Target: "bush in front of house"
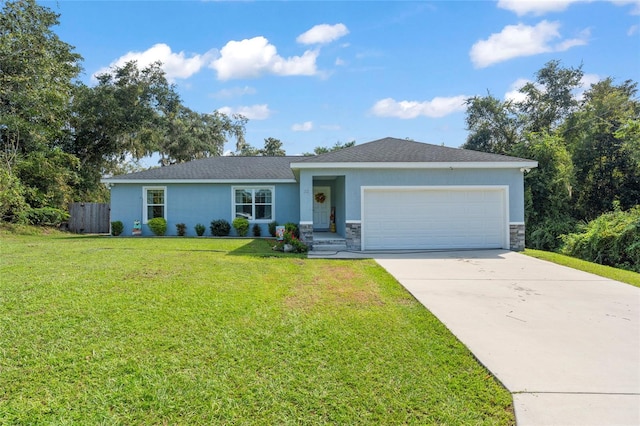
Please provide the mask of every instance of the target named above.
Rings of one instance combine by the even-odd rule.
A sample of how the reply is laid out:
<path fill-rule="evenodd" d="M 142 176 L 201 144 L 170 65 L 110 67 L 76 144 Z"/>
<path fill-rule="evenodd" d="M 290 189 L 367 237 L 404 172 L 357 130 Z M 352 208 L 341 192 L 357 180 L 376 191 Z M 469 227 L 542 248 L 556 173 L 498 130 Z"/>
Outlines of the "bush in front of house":
<path fill-rule="evenodd" d="M 285 224 L 285 232 L 289 232 L 290 233 L 298 239 L 300 238 L 298 225 L 294 223 L 290 222 L 286 223 Z"/>
<path fill-rule="evenodd" d="M 308 251 L 308 246 L 301 241 L 290 231 L 285 230 L 282 241 L 278 241 L 273 248 L 273 250 L 296 253 L 304 253 Z"/>
<path fill-rule="evenodd" d="M 259 224 L 254 224 L 252 228 L 253 236 L 256 237 L 260 237 L 261 235 L 261 228 Z"/>
<path fill-rule="evenodd" d="M 236 231 L 239 236 L 244 237 L 247 235 L 249 228 L 249 222 L 246 218 L 242 217 L 236 217 L 233 221 L 232 223 L 233 227 Z"/>
<path fill-rule="evenodd" d="M 177 235 L 180 236 L 185 236 L 186 234 L 186 228 L 187 228 L 186 224 L 182 223 L 177 223 L 179 224 L 176 224 Z"/>
<path fill-rule="evenodd" d="M 204 233 L 206 229 L 205 225 L 199 223 L 197 224 L 196 224 L 194 228 L 197 236 L 201 236 L 205 234 Z"/>
<path fill-rule="evenodd" d="M 167 223 L 165 219 L 161 217 L 157 217 L 157 218 L 150 219 L 147 223 L 147 224 L 153 233 L 157 236 L 164 236 L 166 232 L 167 228 Z"/>
<path fill-rule="evenodd" d="M 117 236 L 121 235 L 124 230 L 124 226 L 122 221 L 112 221 L 111 224 L 111 235 L 113 236 Z"/>
<path fill-rule="evenodd" d="M 278 225 L 277 221 L 273 221 L 268 224 L 268 230 L 271 237 L 276 237 L 276 228 Z"/>
<path fill-rule="evenodd" d="M 218 219 L 220 220 L 215 220 L 211 222 L 210 228 L 212 236 L 228 236 L 231 230 L 231 226 L 229 222 L 223 219 Z"/>

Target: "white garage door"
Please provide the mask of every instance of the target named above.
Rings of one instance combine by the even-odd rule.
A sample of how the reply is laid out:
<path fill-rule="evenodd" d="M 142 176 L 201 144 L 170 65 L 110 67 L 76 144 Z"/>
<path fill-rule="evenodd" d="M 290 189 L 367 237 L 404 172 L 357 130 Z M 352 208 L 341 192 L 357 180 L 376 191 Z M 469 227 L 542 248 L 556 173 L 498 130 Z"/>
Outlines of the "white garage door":
<path fill-rule="evenodd" d="M 362 245 L 364 250 L 387 249 L 451 249 L 474 248 L 508 248 L 508 218 L 505 187 L 387 187 L 377 188 L 363 188 L 362 197 Z"/>

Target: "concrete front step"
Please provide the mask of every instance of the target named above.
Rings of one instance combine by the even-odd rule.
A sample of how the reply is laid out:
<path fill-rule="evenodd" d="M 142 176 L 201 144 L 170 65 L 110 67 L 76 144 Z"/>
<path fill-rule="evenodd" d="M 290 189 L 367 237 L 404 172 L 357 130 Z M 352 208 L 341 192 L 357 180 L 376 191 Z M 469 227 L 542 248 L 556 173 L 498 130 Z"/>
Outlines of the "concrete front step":
<path fill-rule="evenodd" d="M 314 242 L 313 247 L 313 251 L 342 251 L 347 250 L 347 247 L 345 242 L 338 243 L 332 244 L 334 243 L 318 242 Z"/>

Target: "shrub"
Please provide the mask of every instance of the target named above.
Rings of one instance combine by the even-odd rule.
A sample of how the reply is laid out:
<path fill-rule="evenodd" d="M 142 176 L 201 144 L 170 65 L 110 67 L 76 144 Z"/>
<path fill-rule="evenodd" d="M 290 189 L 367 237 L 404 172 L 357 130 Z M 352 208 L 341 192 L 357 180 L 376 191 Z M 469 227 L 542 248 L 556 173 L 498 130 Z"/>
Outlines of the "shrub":
<path fill-rule="evenodd" d="M 198 236 L 203 236 L 206 229 L 206 228 L 203 224 L 197 223 L 194 228 L 197 235 Z"/>
<path fill-rule="evenodd" d="M 276 237 L 276 228 L 278 225 L 277 221 L 273 221 L 268 224 L 268 230 L 271 237 Z"/>
<path fill-rule="evenodd" d="M 585 260 L 629 270 L 640 272 L 640 205 L 637 206 L 627 211 L 617 211 L 605 213 L 582 227 L 579 232 L 562 236 L 564 243 L 561 253 L 580 258 Z"/>
<path fill-rule="evenodd" d="M 282 241 L 278 241 L 276 245 L 272 249 L 279 251 L 285 251 L 285 246 L 291 246 L 291 252 L 296 253 L 304 253 L 308 251 L 308 247 L 293 234 L 292 232 L 285 230 Z"/>
<path fill-rule="evenodd" d="M 261 235 L 261 228 L 259 224 L 254 224 L 252 228 L 253 236 L 256 237 L 260 237 Z"/>
<path fill-rule="evenodd" d="M 187 228 L 186 224 L 182 223 L 178 223 L 177 225 L 176 223 L 177 235 L 180 236 L 185 236 L 186 234 L 186 228 Z"/>
<path fill-rule="evenodd" d="M 157 217 L 152 219 L 147 222 L 147 224 L 152 231 L 156 236 L 164 236 L 166 232 L 167 228 L 167 223 L 165 219 L 161 217 Z"/>
<path fill-rule="evenodd" d="M 124 230 L 124 226 L 122 221 L 112 221 L 111 224 L 111 235 L 113 236 L 117 236 L 121 235 Z"/>
<path fill-rule="evenodd" d="M 247 235 L 249 228 L 249 222 L 246 218 L 242 217 L 236 217 L 233 221 L 232 223 L 234 228 L 239 236 L 244 237 Z"/>
<path fill-rule="evenodd" d="M 230 232 L 231 226 L 228 221 L 222 219 L 218 219 L 220 220 L 215 220 L 211 222 L 210 228 L 212 236 L 228 236 Z"/>
<path fill-rule="evenodd" d="M 290 222 L 286 223 L 285 224 L 285 232 L 289 232 L 290 233 L 297 238 L 299 238 L 299 229 L 297 224 Z"/>
<path fill-rule="evenodd" d="M 44 226 L 58 226 L 63 222 L 69 219 L 69 214 L 62 210 L 49 207 L 43 207 L 41 208 L 29 208 L 20 213 L 20 217 L 19 222 L 25 224 Z"/>

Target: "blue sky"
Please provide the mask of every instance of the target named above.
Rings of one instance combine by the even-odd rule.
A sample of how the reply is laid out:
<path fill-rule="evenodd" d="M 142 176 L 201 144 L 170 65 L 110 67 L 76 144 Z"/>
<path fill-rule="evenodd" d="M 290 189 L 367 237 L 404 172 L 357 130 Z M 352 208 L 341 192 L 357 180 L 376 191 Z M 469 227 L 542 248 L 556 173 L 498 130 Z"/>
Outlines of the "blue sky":
<path fill-rule="evenodd" d="M 41 3 L 62 15 L 56 33 L 84 57 L 84 82 L 94 84 L 93 75 L 132 58 L 144 65 L 160 59 L 171 82 L 175 83 L 185 105 L 199 112 L 242 113 L 248 117 L 247 142 L 261 148 L 266 137 L 280 138 L 288 155 L 293 155 L 351 140 L 362 143 L 388 136 L 458 147 L 466 140 L 464 99 L 490 93 L 502 99 L 511 96 L 549 60 L 558 59 L 566 66 L 583 66 L 585 86 L 610 75 L 619 82 L 629 79 L 640 81 L 640 1 L 494 1 L 376 2 L 155 1 L 63 1 Z M 233 140 L 224 149 L 234 150 Z"/>

